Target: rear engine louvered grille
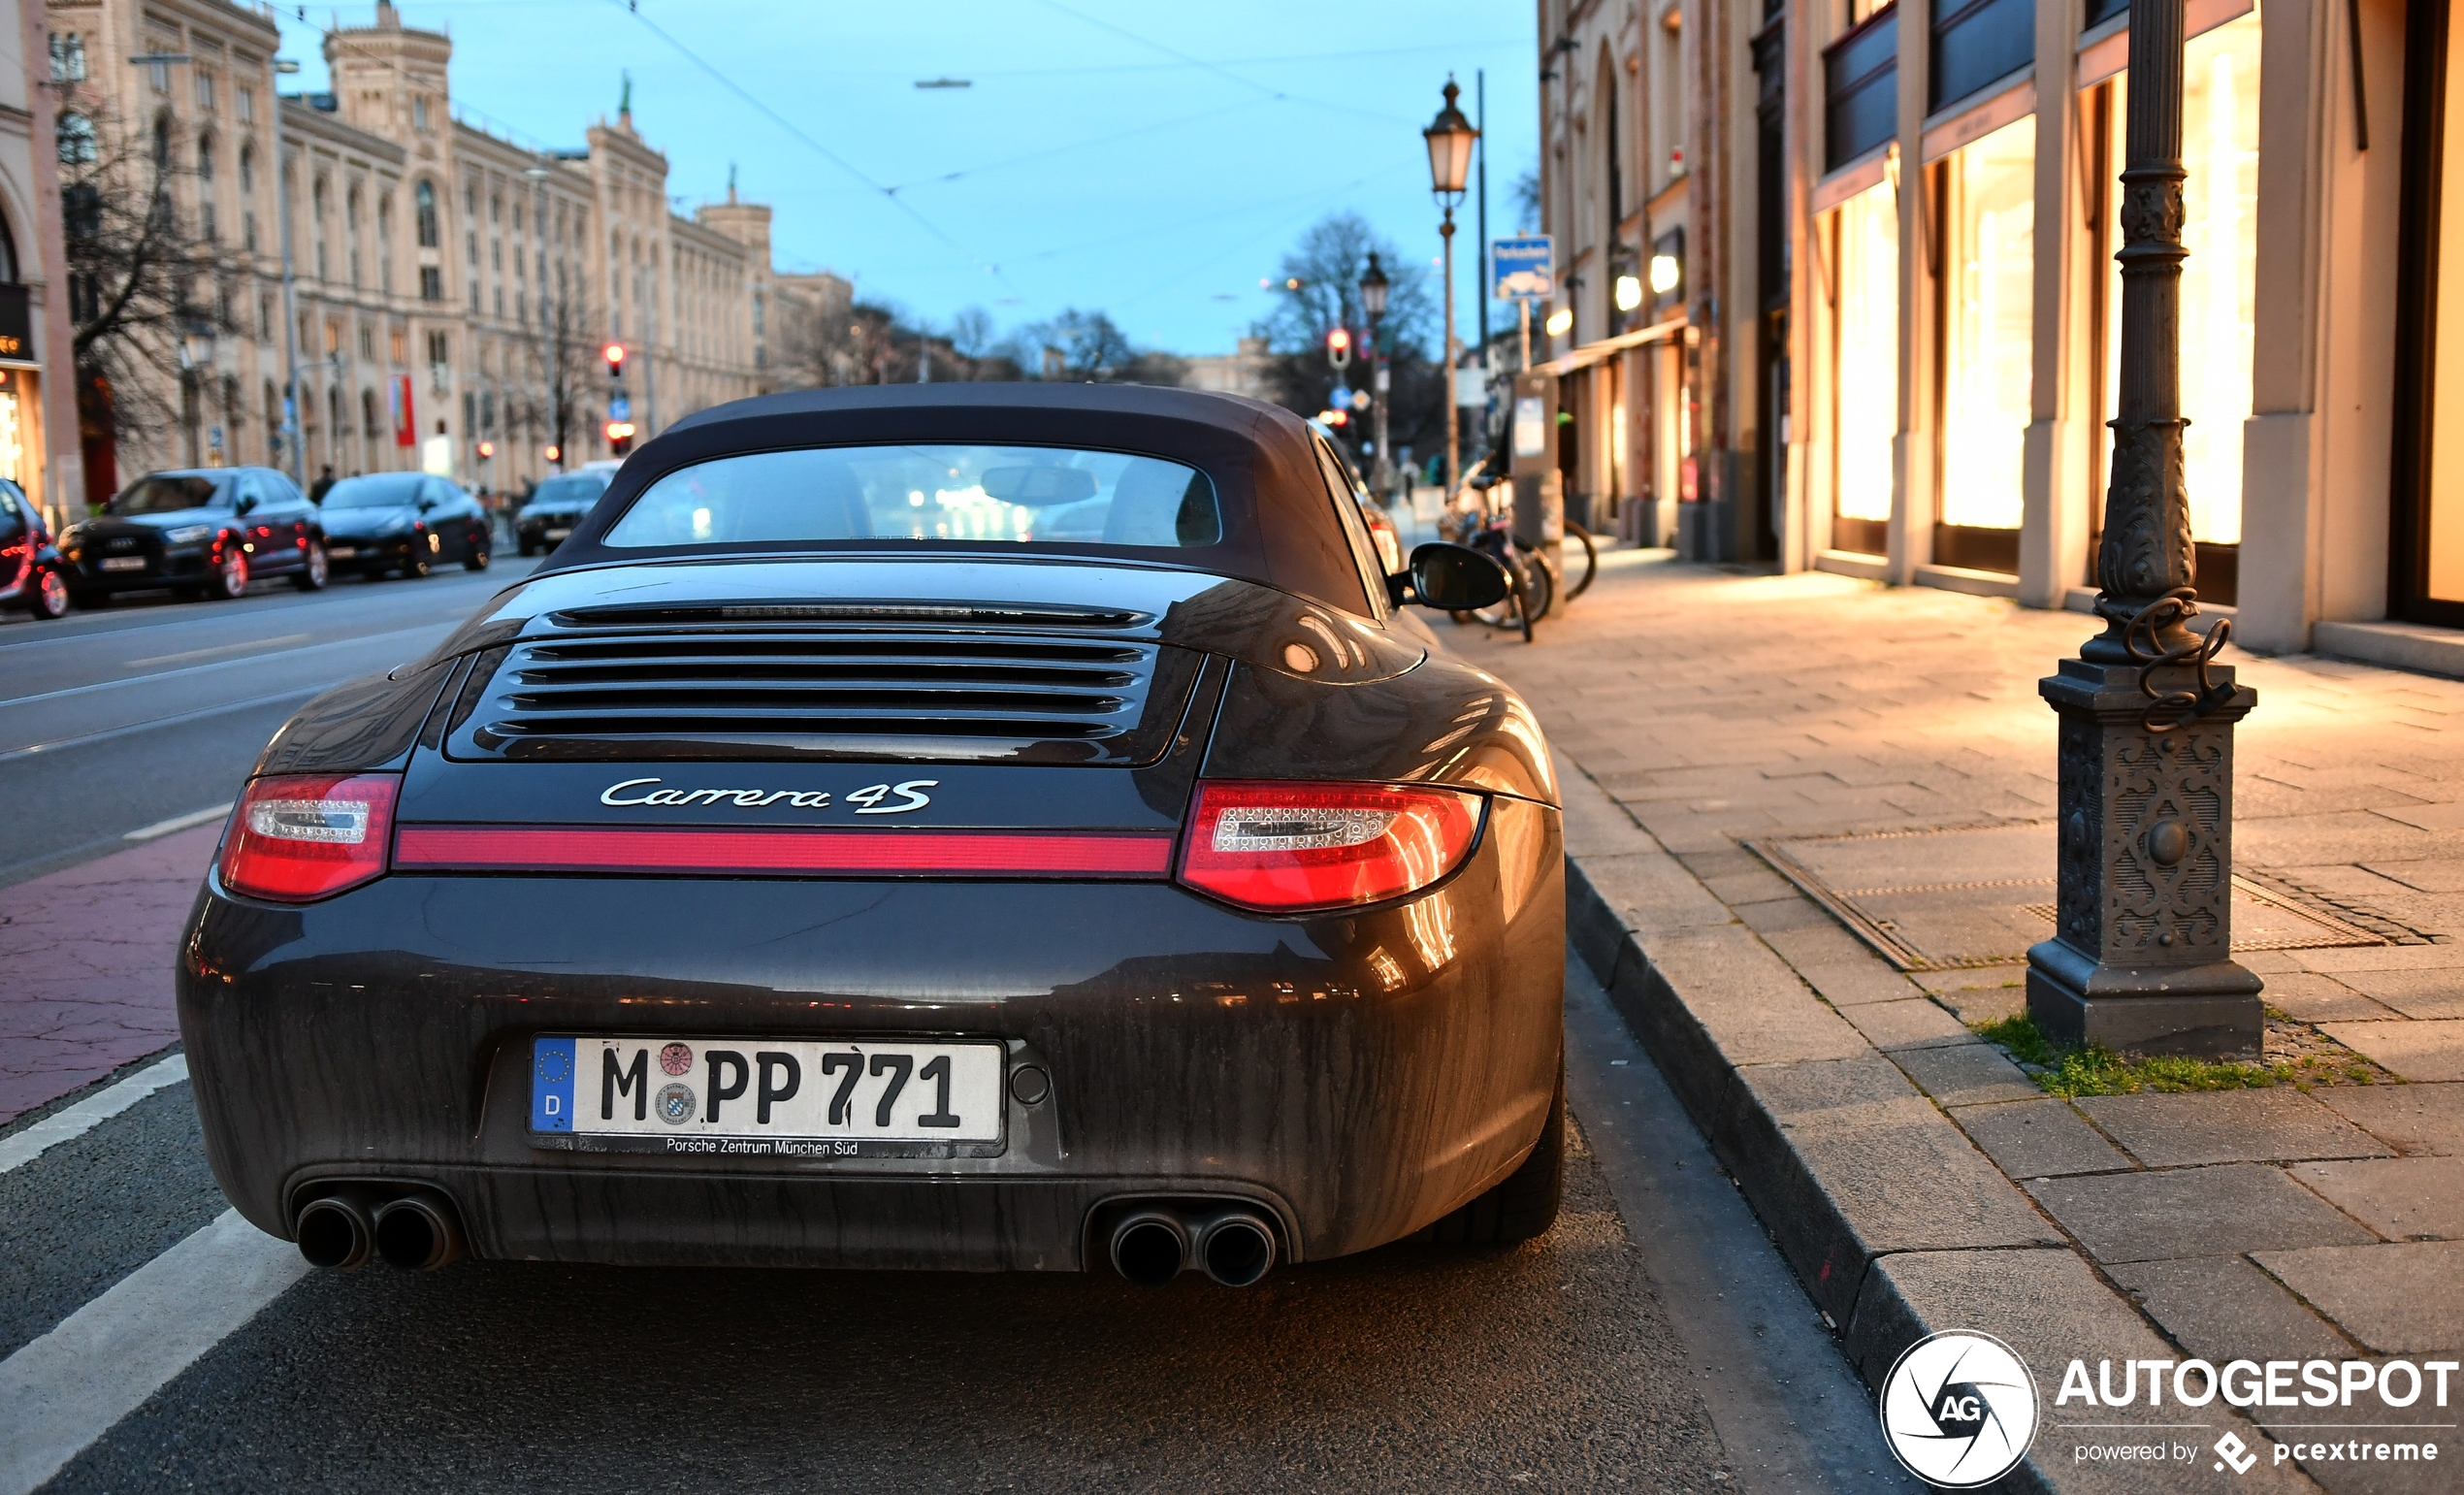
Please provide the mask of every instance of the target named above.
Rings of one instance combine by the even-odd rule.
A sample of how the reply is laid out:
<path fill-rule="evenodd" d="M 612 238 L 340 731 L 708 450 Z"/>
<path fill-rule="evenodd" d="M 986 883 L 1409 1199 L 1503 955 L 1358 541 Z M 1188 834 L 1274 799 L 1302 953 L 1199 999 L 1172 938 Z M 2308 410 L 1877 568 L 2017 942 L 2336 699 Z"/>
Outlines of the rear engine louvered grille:
<path fill-rule="evenodd" d="M 594 635 L 535 640 L 509 648 L 466 704 L 454 735 L 456 756 L 607 760 L 687 758 L 853 758 L 1063 764 L 1136 764 L 1159 756 L 1196 673 L 1195 656 L 1145 643 L 1035 637 L 716 630 L 631 636 Z"/>

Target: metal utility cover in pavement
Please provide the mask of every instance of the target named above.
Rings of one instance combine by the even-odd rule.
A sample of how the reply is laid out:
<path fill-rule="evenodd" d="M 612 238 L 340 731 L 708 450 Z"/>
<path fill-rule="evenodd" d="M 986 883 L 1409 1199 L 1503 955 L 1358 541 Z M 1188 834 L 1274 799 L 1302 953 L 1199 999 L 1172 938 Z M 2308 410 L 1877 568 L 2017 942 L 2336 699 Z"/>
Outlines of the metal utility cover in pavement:
<path fill-rule="evenodd" d="M 1944 829 L 1746 841 L 1750 849 L 1903 971 L 1942 970 L 2019 963 L 2030 946 L 2054 933 L 2057 841 L 2053 822 L 2039 822 Z M 2237 952 L 2389 944 L 2388 937 L 2235 875 L 2231 904 L 2232 947 Z"/>

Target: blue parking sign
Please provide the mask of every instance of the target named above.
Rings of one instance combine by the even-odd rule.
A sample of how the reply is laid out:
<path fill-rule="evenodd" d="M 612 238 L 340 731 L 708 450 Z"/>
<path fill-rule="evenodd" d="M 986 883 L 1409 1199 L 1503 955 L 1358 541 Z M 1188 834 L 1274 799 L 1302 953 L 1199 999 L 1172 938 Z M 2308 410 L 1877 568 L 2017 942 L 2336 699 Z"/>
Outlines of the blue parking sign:
<path fill-rule="evenodd" d="M 1503 300 L 1541 300 L 1554 295 L 1553 241 L 1550 235 L 1538 235 L 1495 240 L 1490 246 L 1492 299 Z"/>

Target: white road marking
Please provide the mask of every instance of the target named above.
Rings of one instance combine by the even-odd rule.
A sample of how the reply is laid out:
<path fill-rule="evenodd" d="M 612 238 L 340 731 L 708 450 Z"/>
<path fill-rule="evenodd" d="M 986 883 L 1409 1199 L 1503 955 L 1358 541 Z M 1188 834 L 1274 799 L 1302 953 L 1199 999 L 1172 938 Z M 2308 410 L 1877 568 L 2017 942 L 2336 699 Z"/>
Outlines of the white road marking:
<path fill-rule="evenodd" d="M 332 689 L 338 682 L 329 681 L 259 698 L 226 703 L 60 739 L 24 746 L 0 753 L 0 764 L 122 737 L 161 728 L 308 698 Z"/>
<path fill-rule="evenodd" d="M 262 1233 L 232 1210 L 124 1279 L 46 1334 L 0 1362 L 0 1495 L 28 1495 L 213 1347 L 240 1329 L 309 1270 L 294 1247 Z"/>
<path fill-rule="evenodd" d="M 215 821 L 226 815 L 233 807 L 233 800 L 220 804 L 164 820 L 124 833 L 123 839 L 133 842 L 146 841 Z"/>
<path fill-rule="evenodd" d="M 123 1079 L 100 1092 L 31 1124 L 0 1141 L 0 1175 L 34 1159 L 51 1147 L 73 1139 L 166 1087 L 183 1082 L 189 1077 L 184 1055 L 175 1055 Z"/>
<path fill-rule="evenodd" d="M 187 676 L 231 667 L 227 663 L 192 666 L 0 699 L 0 707 L 18 706 Z M 402 634 L 451 629 L 452 624 L 438 623 L 347 637 L 287 650 L 253 661 L 257 663 L 364 645 Z"/>
<path fill-rule="evenodd" d="M 244 640 L 225 645 L 196 649 L 166 655 L 127 661 L 124 667 L 141 667 L 246 652 L 308 641 L 317 636 L 309 633 L 300 633 L 268 638 Z"/>

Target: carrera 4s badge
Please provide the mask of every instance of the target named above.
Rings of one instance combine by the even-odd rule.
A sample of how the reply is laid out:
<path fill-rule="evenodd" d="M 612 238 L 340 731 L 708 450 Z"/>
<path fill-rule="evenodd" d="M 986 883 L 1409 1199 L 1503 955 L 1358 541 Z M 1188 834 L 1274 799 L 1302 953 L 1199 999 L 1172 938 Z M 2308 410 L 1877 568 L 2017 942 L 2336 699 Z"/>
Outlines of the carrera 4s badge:
<path fill-rule="evenodd" d="M 653 777 L 628 780 L 609 786 L 599 797 L 601 804 L 613 807 L 654 806 L 666 807 L 731 805 L 748 808 L 785 804 L 801 808 L 823 808 L 832 803 L 830 793 L 729 788 L 678 789 L 655 788 L 665 781 Z M 859 815 L 901 814 L 923 808 L 931 800 L 923 791 L 939 785 L 937 780 L 916 780 L 894 784 L 877 784 L 854 790 L 843 796 Z"/>

